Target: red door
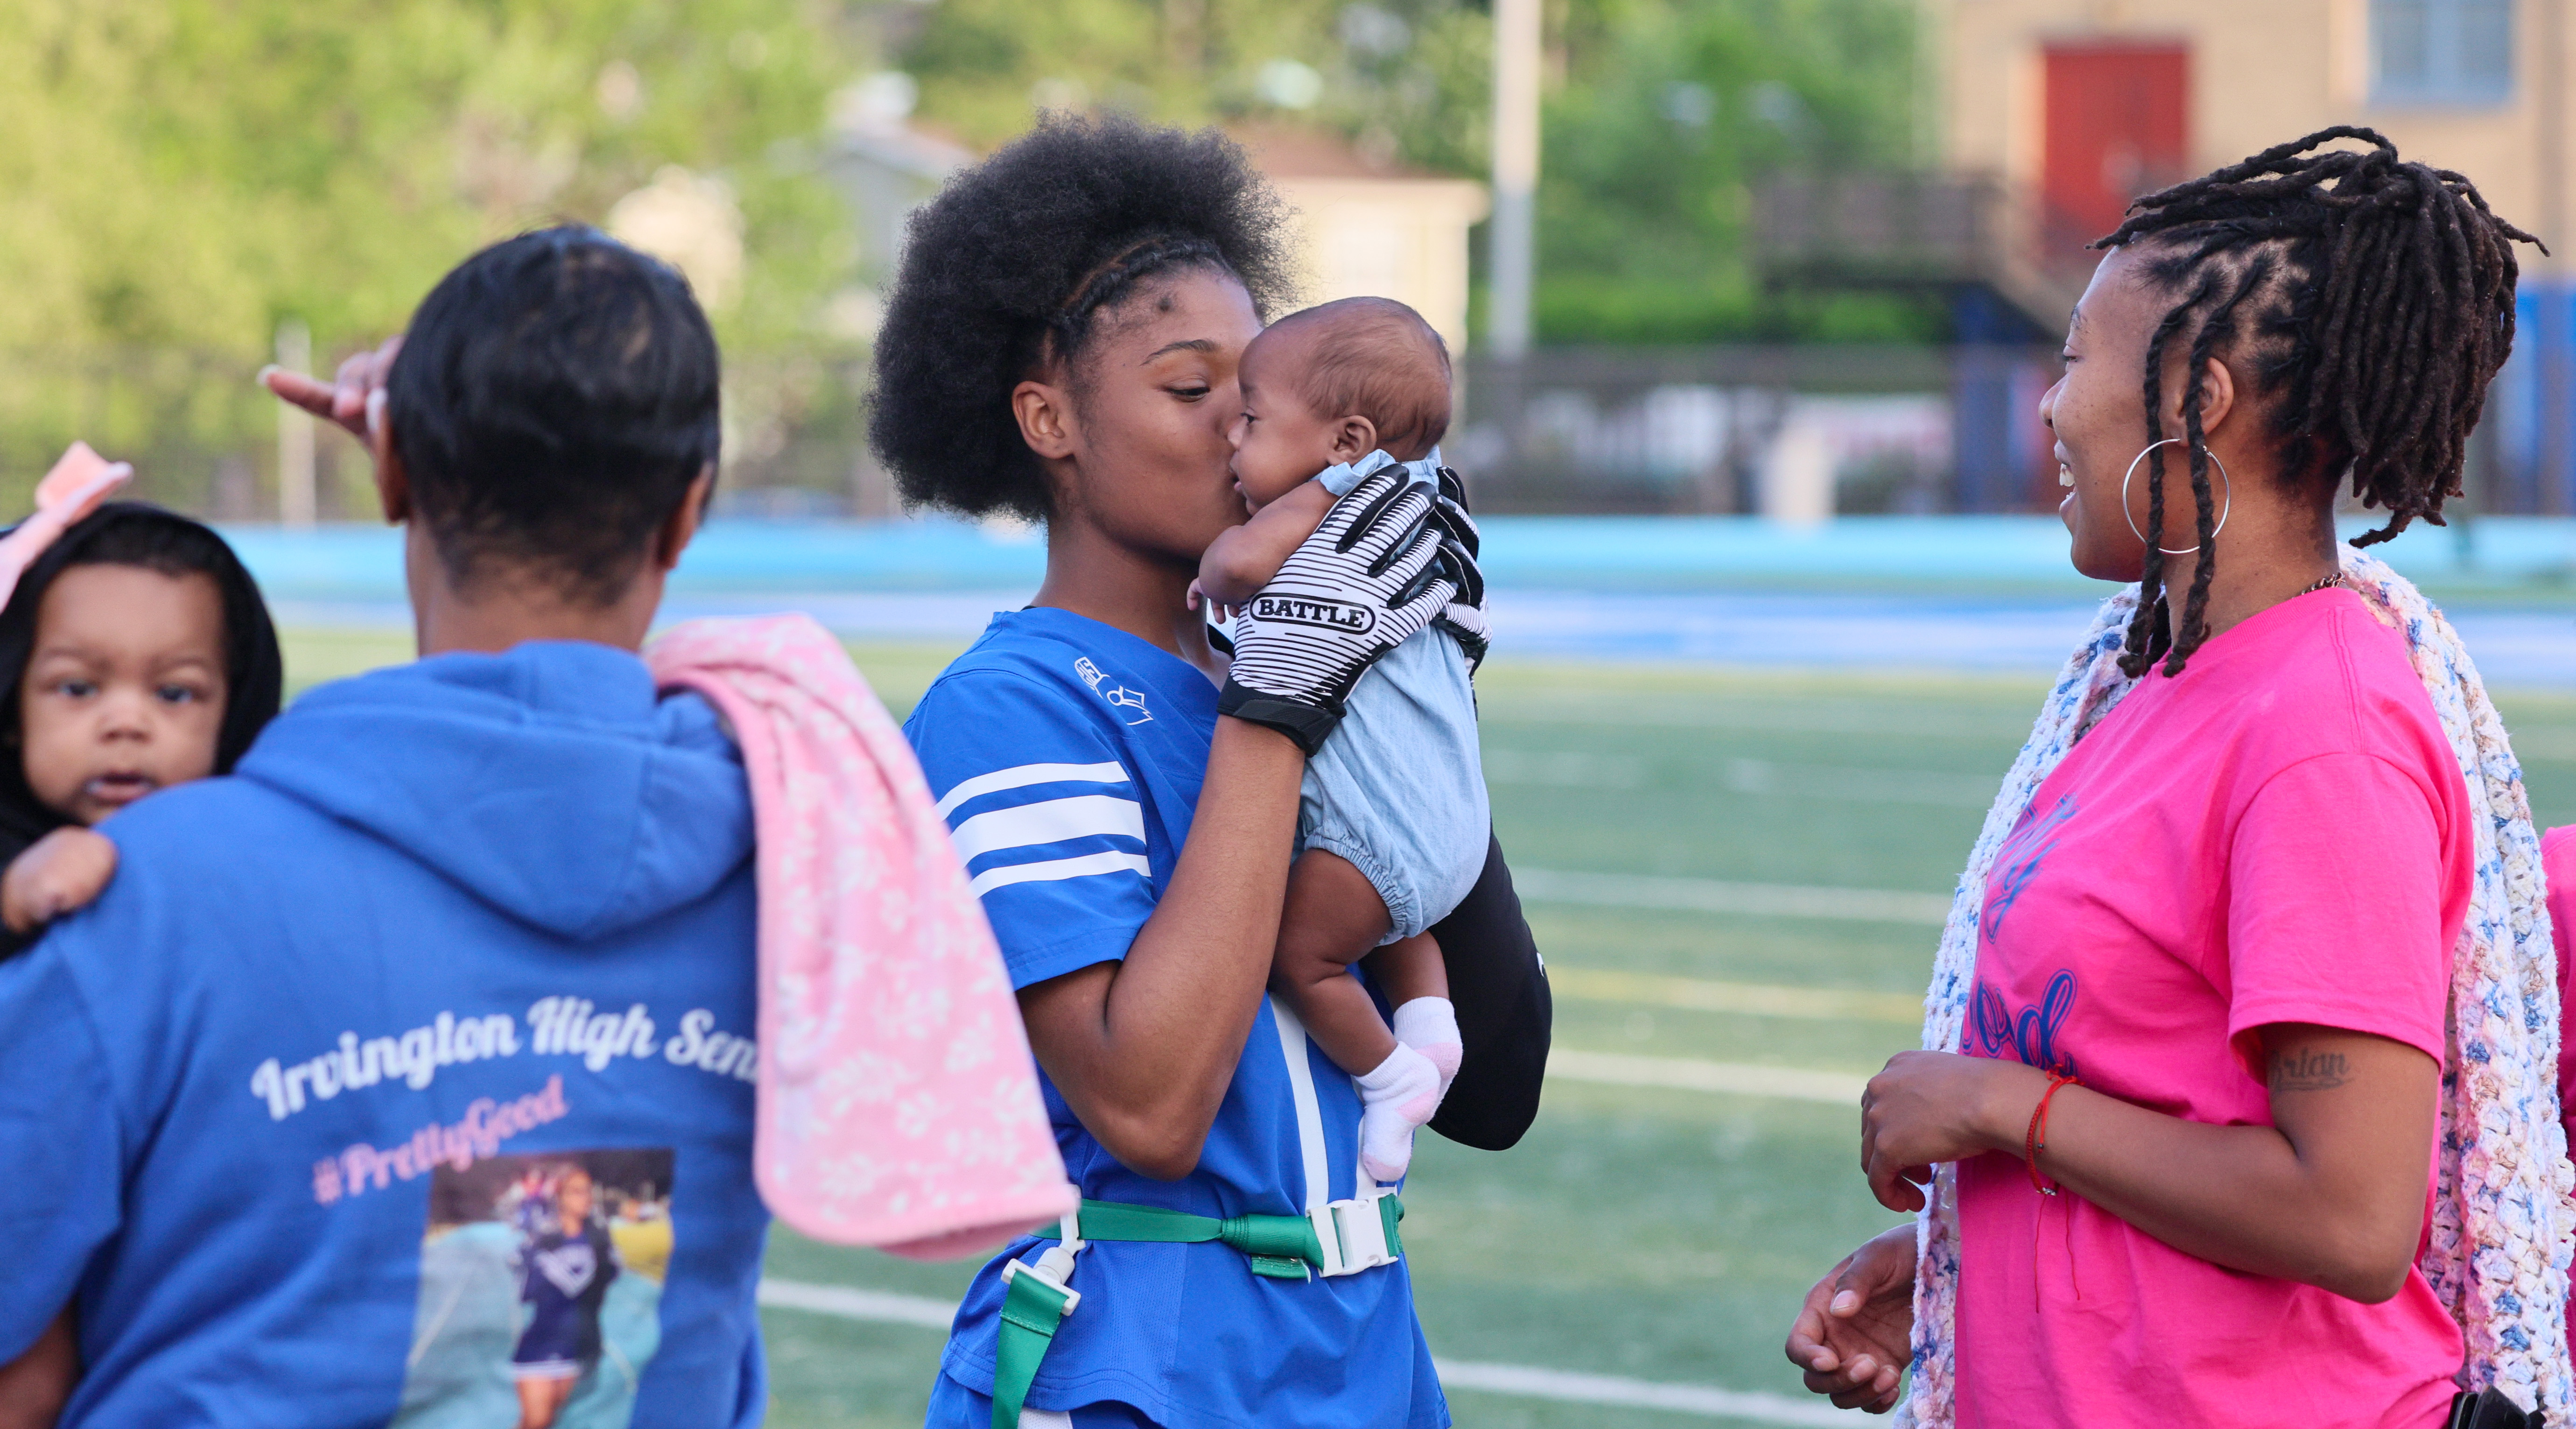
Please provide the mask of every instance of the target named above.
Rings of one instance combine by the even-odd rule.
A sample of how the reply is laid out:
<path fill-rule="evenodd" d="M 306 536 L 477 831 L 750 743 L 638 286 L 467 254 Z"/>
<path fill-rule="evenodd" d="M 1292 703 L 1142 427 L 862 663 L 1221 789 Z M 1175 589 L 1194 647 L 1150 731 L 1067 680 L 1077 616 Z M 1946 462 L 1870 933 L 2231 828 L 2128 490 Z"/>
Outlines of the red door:
<path fill-rule="evenodd" d="M 2054 45 L 2045 50 L 2045 141 L 2043 171 L 2044 225 L 2050 250 L 2068 254 L 2116 229 L 2131 199 L 2188 177 L 2188 49 L 2180 44 L 2085 42 Z"/>

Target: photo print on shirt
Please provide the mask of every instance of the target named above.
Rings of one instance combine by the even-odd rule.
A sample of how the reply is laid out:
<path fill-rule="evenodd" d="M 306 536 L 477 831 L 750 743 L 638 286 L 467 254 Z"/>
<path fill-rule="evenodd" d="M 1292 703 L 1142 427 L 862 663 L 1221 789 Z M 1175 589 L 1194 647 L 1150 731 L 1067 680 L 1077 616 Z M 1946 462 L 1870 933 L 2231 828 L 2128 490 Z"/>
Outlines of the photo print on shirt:
<path fill-rule="evenodd" d="M 441 1162 L 433 1173 L 412 1342 L 396 1429 L 627 1429 L 635 1410 L 637 1386 L 661 1339 L 660 1297 L 675 1238 L 670 1213 L 674 1152 L 658 1148 L 581 1150 L 491 1157 L 461 1168 Z"/>

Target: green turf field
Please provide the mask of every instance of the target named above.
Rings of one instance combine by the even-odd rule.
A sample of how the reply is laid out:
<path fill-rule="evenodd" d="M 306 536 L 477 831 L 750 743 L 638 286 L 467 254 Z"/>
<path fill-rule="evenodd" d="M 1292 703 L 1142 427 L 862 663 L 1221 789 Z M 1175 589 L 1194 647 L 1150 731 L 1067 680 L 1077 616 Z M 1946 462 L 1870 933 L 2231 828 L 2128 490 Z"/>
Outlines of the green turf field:
<path fill-rule="evenodd" d="M 1892 1219 L 1870 1202 L 1856 1170 L 1857 1111 L 1820 1101 L 1553 1079 L 1539 1122 L 1516 1151 L 1481 1154 L 1426 1136 L 1407 1193 L 1406 1240 L 1430 1344 L 1442 1358 L 1791 1395 L 1797 1384 L 1777 1349 L 1795 1298 L 1840 1252 Z M 1651 668 L 1512 665 L 1498 660 L 1478 681 L 1498 833 L 1517 868 L 1945 894 L 2037 703 L 2040 681 L 1809 676 Z M 1937 929 L 1911 924 L 1534 903 L 1530 912 L 1558 986 L 1557 1048 L 1564 1052 L 1865 1075 L 1916 1033 L 1906 1003 L 1919 996 Z M 776 1426 L 917 1426 L 943 1338 L 939 1331 L 776 1309 L 767 1312 Z M 953 1299 L 973 1269 L 819 1246 L 782 1231 L 773 1235 L 770 1272 L 781 1278 Z M 2542 823 L 2576 821 L 2576 695 L 2501 697 Z M 1451 1390 L 1460 1425 L 1621 1428 L 1754 1422 Z M 290 667 L 299 684 L 403 655 L 403 642 L 334 634 L 290 639 Z M 899 712 L 916 697 L 946 652 L 869 647 L 857 652 L 872 681 Z M 1860 996 L 1806 997 L 1773 989 L 1847 990 Z"/>

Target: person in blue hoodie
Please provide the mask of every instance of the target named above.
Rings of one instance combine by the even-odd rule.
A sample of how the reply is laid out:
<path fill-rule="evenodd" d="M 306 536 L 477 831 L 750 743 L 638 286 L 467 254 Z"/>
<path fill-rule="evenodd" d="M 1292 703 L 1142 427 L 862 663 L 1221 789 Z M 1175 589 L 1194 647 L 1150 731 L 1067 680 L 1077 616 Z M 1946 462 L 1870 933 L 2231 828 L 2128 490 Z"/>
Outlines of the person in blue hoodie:
<path fill-rule="evenodd" d="M 76 1303 L 83 1370 L 63 1425 L 519 1423 L 509 1361 L 523 1318 L 507 1227 L 433 1217 L 464 1183 L 534 1156 L 667 1151 L 674 1245 L 639 1351 L 603 1359 L 572 1397 L 631 1406 L 634 1425 L 752 1425 L 766 1400 L 754 1294 L 767 1219 L 751 1179 L 752 1081 L 683 1056 L 683 1020 L 747 1039 L 754 1030 L 752 820 L 740 759 L 707 704 L 661 696 L 635 652 L 708 497 L 718 440 L 718 353 L 706 322 L 677 273 L 593 232 L 570 227 L 529 234 L 475 254 L 424 300 L 383 384 L 272 381 L 368 438 L 387 515 L 401 524 L 421 661 L 313 690 L 267 728 L 232 774 L 166 791 L 113 821 L 122 866 L 106 893 L 0 972 L 0 1362 L 19 1356 L 68 1303 Z"/>

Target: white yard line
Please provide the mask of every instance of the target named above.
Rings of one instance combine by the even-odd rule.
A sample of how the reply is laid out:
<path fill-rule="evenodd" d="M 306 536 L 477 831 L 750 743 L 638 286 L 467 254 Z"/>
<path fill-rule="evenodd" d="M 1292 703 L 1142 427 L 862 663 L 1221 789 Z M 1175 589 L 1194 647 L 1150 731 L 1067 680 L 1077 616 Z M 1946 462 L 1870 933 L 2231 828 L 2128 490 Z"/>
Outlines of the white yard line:
<path fill-rule="evenodd" d="M 1917 1026 L 1923 1019 L 1922 999 L 1917 995 L 1868 991 L 1741 983 L 1639 973 L 1621 970 L 1570 966 L 1560 963 L 1549 967 L 1550 987 L 1557 998 L 1642 1004 L 1739 1015 L 1838 1021 L 1865 1021 Z"/>
<path fill-rule="evenodd" d="M 856 1320 L 903 1324 L 945 1330 L 953 1323 L 956 1306 L 936 1299 L 850 1287 L 764 1278 L 756 1290 L 759 1305 L 798 1310 Z"/>
<path fill-rule="evenodd" d="M 1907 891 L 1732 882 L 1694 878 L 1515 868 L 1512 877 L 1519 895 L 1532 902 L 1725 913 L 1780 917 L 1885 922 L 1938 927 L 1946 923 L 1951 904 L 1950 895 Z"/>
<path fill-rule="evenodd" d="M 1850 1429 L 1851 1417 L 1820 1400 L 1803 1401 L 1780 1395 L 1498 1364 L 1469 1363 L 1436 1358 L 1435 1364 L 1446 1388 L 1599 1405 L 1666 1410 L 1690 1415 L 1796 1426 L 1839 1426 Z"/>
<path fill-rule="evenodd" d="M 1546 1074 L 1553 1079 L 1820 1102 L 1856 1108 L 1868 1078 L 1859 1074 L 1764 1065 L 1557 1049 L 1550 1053 Z"/>
<path fill-rule="evenodd" d="M 1780 1395 L 1507 1365 L 1439 1359 L 1434 1363 L 1448 1388 L 1502 1395 L 1631 1408 L 1661 1409 L 1683 1414 L 1794 1426 L 1842 1426 L 1850 1421 L 1821 1402 L 1806 1402 Z M 955 1307 L 940 1299 L 770 1278 L 759 1283 L 759 1304 L 850 1319 L 945 1329 L 952 1323 Z"/>

